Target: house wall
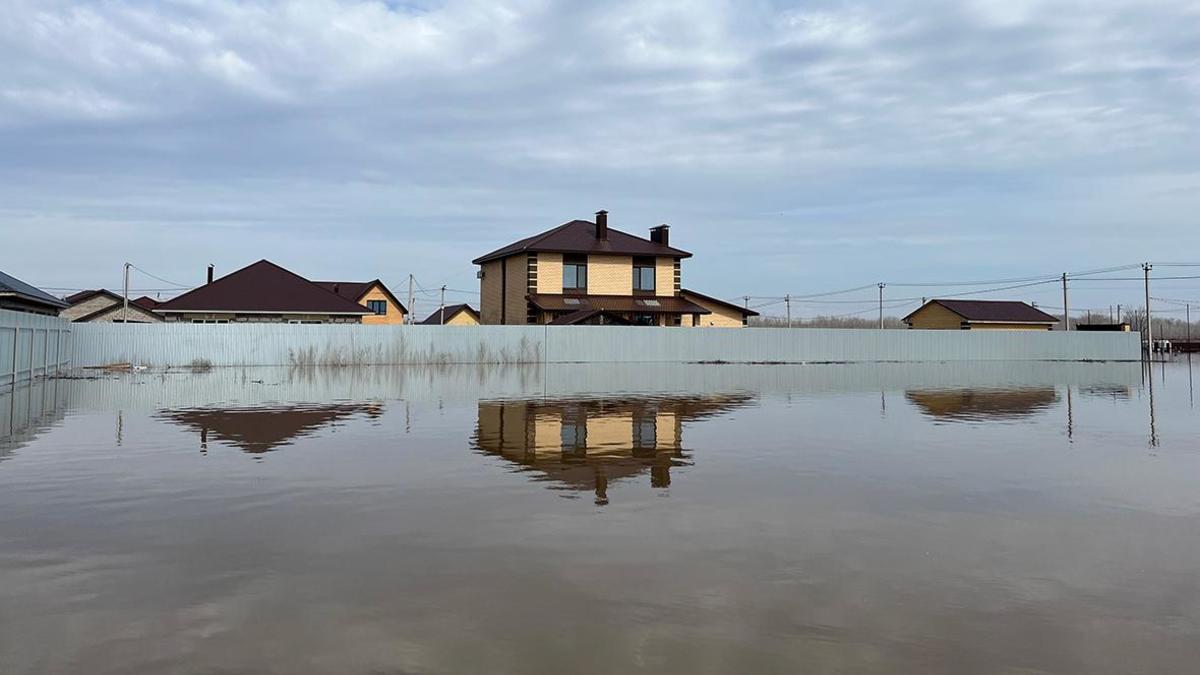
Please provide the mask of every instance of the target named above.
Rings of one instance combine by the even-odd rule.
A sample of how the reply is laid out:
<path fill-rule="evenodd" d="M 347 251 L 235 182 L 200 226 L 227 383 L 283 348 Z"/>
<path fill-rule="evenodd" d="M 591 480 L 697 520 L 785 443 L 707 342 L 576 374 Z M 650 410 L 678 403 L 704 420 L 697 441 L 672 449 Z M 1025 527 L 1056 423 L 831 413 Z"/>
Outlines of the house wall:
<path fill-rule="evenodd" d="M 79 318 L 98 311 L 106 307 L 120 304 L 111 297 L 103 295 L 96 295 L 82 302 L 73 305 L 63 310 L 59 313 L 60 317 L 73 321 Z"/>
<path fill-rule="evenodd" d="M 915 312 L 909 319 L 910 328 L 917 329 L 948 329 L 957 330 L 961 329 L 962 320 L 961 316 L 936 303 L 929 303 Z"/>
<path fill-rule="evenodd" d="M 563 265 L 563 255 L 558 253 L 544 253 L 538 253 L 538 267 L 537 292 L 544 294 L 560 294 L 564 291 L 562 285 Z"/>
<path fill-rule="evenodd" d="M 655 274 L 655 294 L 659 296 L 675 296 L 674 273 L 674 259 L 667 257 L 656 257 Z"/>
<path fill-rule="evenodd" d="M 588 286 L 587 291 L 589 295 L 622 295 L 629 296 L 633 294 L 632 266 L 633 262 L 632 256 L 597 255 L 588 255 Z"/>
<path fill-rule="evenodd" d="M 523 325 L 527 323 L 527 303 L 526 296 L 528 292 L 528 259 L 525 253 L 511 256 L 504 260 L 507 277 L 504 302 L 506 306 L 503 322 L 508 325 Z"/>
<path fill-rule="evenodd" d="M 1044 331 L 1051 330 L 1052 326 L 1045 324 L 1021 324 L 999 323 L 973 323 L 969 325 L 971 330 L 1007 330 L 1011 331 L 1030 330 Z"/>
<path fill-rule="evenodd" d="M 447 319 L 444 325 L 465 326 L 476 326 L 481 324 L 470 312 L 464 311 L 460 311 Z"/>
<path fill-rule="evenodd" d="M 379 284 L 374 284 L 364 296 L 360 299 L 359 304 L 365 307 L 370 300 L 382 300 L 387 302 L 387 315 L 367 315 L 363 317 L 362 323 L 367 324 L 383 325 L 400 324 L 404 322 L 405 315 L 401 308 L 392 302 Z"/>
<path fill-rule="evenodd" d="M 491 261 L 484 263 L 481 267 L 483 277 L 480 282 L 481 293 L 480 308 L 481 322 L 488 325 L 501 324 L 501 306 L 503 302 L 502 291 L 502 282 L 501 278 L 503 261 Z"/>
<path fill-rule="evenodd" d="M 735 310 L 690 294 L 685 293 L 681 297 L 712 312 L 711 314 L 703 314 L 699 316 L 699 322 L 694 324 L 690 315 L 684 317 L 683 325 L 688 326 L 697 325 L 703 327 L 711 327 L 740 328 L 744 326 L 742 313 Z"/>
<path fill-rule="evenodd" d="M 169 323 L 191 323 L 195 320 L 210 321 L 226 321 L 230 323 L 287 323 L 291 321 L 318 321 L 329 324 L 362 324 L 361 317 L 357 316 L 314 314 L 302 314 L 274 315 L 268 314 L 256 315 L 225 313 L 189 313 L 185 314 L 164 314 L 165 321 Z"/>

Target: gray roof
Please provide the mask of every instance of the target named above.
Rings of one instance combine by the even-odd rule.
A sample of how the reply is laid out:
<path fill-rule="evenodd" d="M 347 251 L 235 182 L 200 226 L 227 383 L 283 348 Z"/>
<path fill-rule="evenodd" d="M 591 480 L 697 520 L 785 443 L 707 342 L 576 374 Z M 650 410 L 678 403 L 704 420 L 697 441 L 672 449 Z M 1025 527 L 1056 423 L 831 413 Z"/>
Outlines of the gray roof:
<path fill-rule="evenodd" d="M 0 271 L 0 294 L 11 294 L 33 302 L 38 302 L 61 309 L 69 306 L 67 303 L 31 285 L 4 273 Z"/>

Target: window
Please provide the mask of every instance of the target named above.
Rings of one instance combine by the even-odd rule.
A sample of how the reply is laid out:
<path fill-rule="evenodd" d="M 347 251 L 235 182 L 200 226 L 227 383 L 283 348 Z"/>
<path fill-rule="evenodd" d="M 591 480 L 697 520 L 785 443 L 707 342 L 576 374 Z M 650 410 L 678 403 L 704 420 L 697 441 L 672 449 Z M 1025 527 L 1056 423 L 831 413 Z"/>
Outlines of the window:
<path fill-rule="evenodd" d="M 635 314 L 633 317 L 633 324 L 641 326 L 653 326 L 658 325 L 654 314 Z"/>
<path fill-rule="evenodd" d="M 636 291 L 655 292 L 655 262 L 654 258 L 634 258 L 633 275 L 633 289 Z"/>
<path fill-rule="evenodd" d="M 564 291 L 586 291 L 587 287 L 587 256 L 576 256 L 564 255 L 563 260 L 563 287 Z"/>
<path fill-rule="evenodd" d="M 367 300 L 367 307 L 376 315 L 387 315 L 387 302 L 384 300 Z"/>

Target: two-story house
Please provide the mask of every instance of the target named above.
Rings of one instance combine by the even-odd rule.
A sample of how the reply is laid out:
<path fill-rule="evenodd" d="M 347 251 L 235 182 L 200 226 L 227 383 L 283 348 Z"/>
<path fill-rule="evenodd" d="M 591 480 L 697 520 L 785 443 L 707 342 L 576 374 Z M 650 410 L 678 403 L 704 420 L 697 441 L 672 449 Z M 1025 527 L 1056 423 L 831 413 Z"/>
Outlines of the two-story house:
<path fill-rule="evenodd" d="M 692 254 L 670 246 L 668 225 L 651 228 L 649 240 L 609 228 L 607 211 L 596 212 L 596 221 L 573 220 L 548 231 L 514 243 L 475 259 L 481 284 L 480 319 L 483 324 L 550 324 L 554 325 L 623 324 L 658 326 L 694 326 L 707 325 L 701 318 L 712 313 L 710 309 L 685 297 L 686 292 L 681 286 L 681 261 Z"/>

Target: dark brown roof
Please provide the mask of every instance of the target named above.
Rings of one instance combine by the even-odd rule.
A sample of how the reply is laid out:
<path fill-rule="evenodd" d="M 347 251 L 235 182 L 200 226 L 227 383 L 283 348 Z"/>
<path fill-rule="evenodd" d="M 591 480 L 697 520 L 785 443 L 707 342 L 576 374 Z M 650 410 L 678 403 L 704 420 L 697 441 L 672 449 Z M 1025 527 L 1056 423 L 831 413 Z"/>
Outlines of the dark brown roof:
<path fill-rule="evenodd" d="M 163 313 L 182 312 L 217 312 L 347 314 L 364 315 L 370 311 L 355 302 L 341 297 L 267 260 L 262 260 L 158 305 L 154 311 Z"/>
<path fill-rule="evenodd" d="M 907 322 L 913 315 L 930 304 L 938 304 L 958 315 L 968 322 L 1023 323 L 1042 323 L 1051 324 L 1058 323 L 1058 319 L 1024 302 L 1016 301 L 934 299 L 933 299 L 903 319 Z"/>
<path fill-rule="evenodd" d="M 457 314 L 464 311 L 471 313 L 477 321 L 480 318 L 477 312 L 467 304 L 456 304 L 452 305 L 446 305 L 444 309 L 444 322 L 448 322 Z M 443 311 L 439 309 L 435 311 L 428 317 L 417 325 L 439 325 L 443 323 L 441 316 Z"/>
<path fill-rule="evenodd" d="M 401 312 L 407 314 L 408 310 L 391 292 L 381 280 L 376 279 L 371 281 L 363 282 L 331 281 L 313 281 L 313 283 L 346 299 L 359 303 L 374 285 L 378 285 L 387 296 L 391 302 L 399 308 Z"/>
<path fill-rule="evenodd" d="M 759 316 L 758 312 L 749 309 L 741 305 L 726 301 L 688 289 L 681 289 L 681 295 L 685 297 L 690 295 L 705 301 L 725 307 L 739 312 L 745 316 Z"/>
<path fill-rule="evenodd" d="M 563 311 L 594 310 L 621 312 L 634 312 L 644 314 L 711 314 L 709 310 L 681 298 L 673 296 L 622 296 L 602 295 L 570 296 L 551 294 L 531 294 L 526 297 L 538 308 L 544 311 Z"/>
<path fill-rule="evenodd" d="M 153 310 L 160 302 L 148 296 L 142 296 L 131 301 L 131 303 L 147 310 Z"/>
<path fill-rule="evenodd" d="M 683 258 L 692 257 L 689 252 L 656 243 L 609 227 L 607 238 L 602 240 L 596 238 L 596 226 L 592 221 L 574 220 L 547 231 L 519 241 L 475 259 L 472 264 L 479 264 L 525 252 L 552 252 L 590 254 L 610 254 Z"/>

